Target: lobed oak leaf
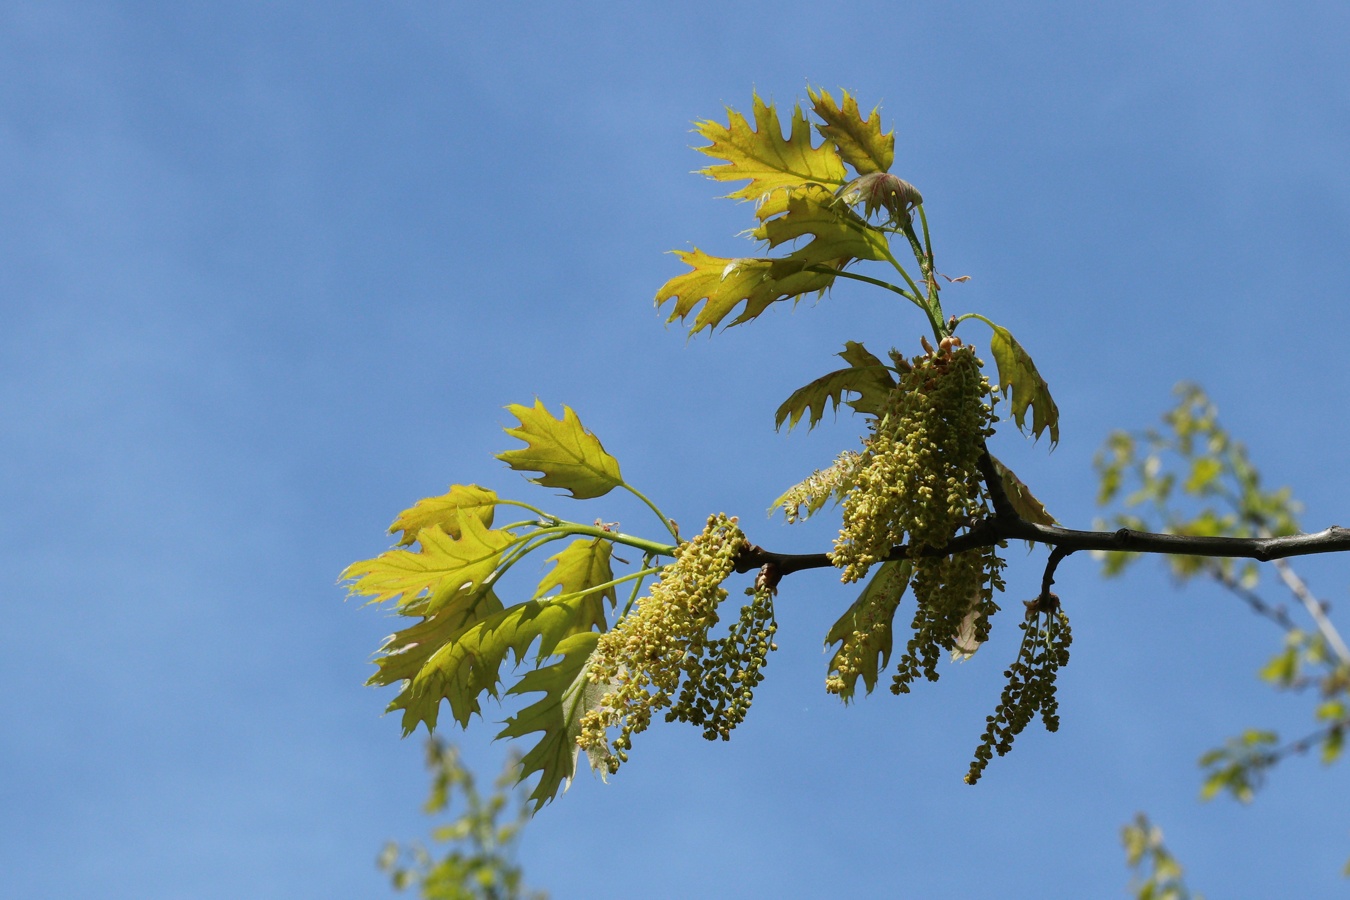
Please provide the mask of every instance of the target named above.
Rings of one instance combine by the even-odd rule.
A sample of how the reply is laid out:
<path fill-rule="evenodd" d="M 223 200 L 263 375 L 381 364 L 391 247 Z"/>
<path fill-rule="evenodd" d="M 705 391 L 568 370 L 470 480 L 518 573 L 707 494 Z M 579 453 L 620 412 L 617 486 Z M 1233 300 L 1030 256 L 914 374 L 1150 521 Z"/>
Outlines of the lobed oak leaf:
<path fill-rule="evenodd" d="M 1057 520 L 1049 513 L 1043 505 L 1030 491 L 1026 484 L 1019 479 L 1010 469 L 999 460 L 991 455 L 990 459 L 999 475 L 1004 492 L 1015 512 L 1023 519 L 1030 522 L 1047 526 L 1057 524 Z"/>
<path fill-rule="evenodd" d="M 604 602 L 607 598 L 612 610 L 617 602 L 616 589 L 612 586 L 591 592 L 595 588 L 613 580 L 611 560 L 613 543 L 603 538 L 581 538 L 570 543 L 565 550 L 549 558 L 555 565 L 539 584 L 535 596 L 537 600 L 555 588 L 560 589 L 560 596 L 587 591 L 578 625 L 586 630 L 594 626 L 603 631 L 606 626 Z M 552 646 L 546 643 L 540 646 L 539 656 L 543 657 L 552 654 Z"/>
<path fill-rule="evenodd" d="M 497 497 L 494 491 L 475 485 L 457 485 L 451 486 L 446 494 L 436 497 L 422 499 L 412 507 L 402 512 L 389 527 L 389 533 L 404 532 L 398 543 L 404 546 L 415 543 L 419 531 L 433 525 L 438 525 L 453 538 L 458 539 L 460 535 L 457 511 L 463 509 L 473 513 L 486 528 L 492 525 Z"/>
<path fill-rule="evenodd" d="M 839 696 L 846 703 L 855 696 L 857 679 L 861 677 L 869 695 L 875 687 L 881 670 L 888 665 L 893 646 L 893 618 L 912 574 L 912 565 L 908 559 L 881 562 L 858 598 L 831 628 L 826 637 L 826 645 L 837 643 L 841 645 L 832 658 L 829 667 L 831 673 L 839 672 Z M 851 645 L 861 642 L 861 650 L 851 649 Z M 850 664 L 859 666 L 853 671 Z"/>
<path fill-rule="evenodd" d="M 845 90 L 842 94 L 842 106 L 837 105 L 827 90 L 807 89 L 813 103 L 813 111 L 825 123 L 815 126 L 821 135 L 834 144 L 844 162 L 853 167 L 859 175 L 888 171 L 893 163 L 895 138 L 894 132 L 883 132 L 879 112 L 874 108 L 867 119 L 862 119 L 856 99 Z"/>
<path fill-rule="evenodd" d="M 1012 411 L 1018 428 L 1026 432 L 1026 413 L 1029 407 L 1034 413 L 1030 432 L 1038 439 L 1045 430 L 1049 429 L 1052 446 L 1059 442 L 1058 410 L 1049 392 L 1048 385 L 1038 372 L 1030 356 L 1013 337 L 1008 330 L 1000 326 L 994 326 L 990 347 L 998 368 L 1000 382 L 1005 395 L 1011 397 Z"/>
<path fill-rule="evenodd" d="M 809 246 L 782 259 L 745 258 L 735 259 L 713 257 L 698 250 L 674 253 L 693 270 L 669 280 L 655 296 L 658 308 L 671 299 L 676 301 L 668 321 L 685 320 L 699 307 L 691 329 L 691 335 L 705 329 L 714 330 L 744 302 L 745 307 L 729 325 L 735 325 L 750 321 L 779 300 L 825 290 L 833 283 L 835 275 L 805 270 L 809 265 L 827 265 L 838 269 L 846 260 L 816 259 L 807 251 Z"/>
<path fill-rule="evenodd" d="M 808 428 L 814 428 L 823 417 L 827 403 L 833 403 L 836 412 L 841 403 L 847 402 L 857 412 L 874 415 L 879 414 L 896 382 L 883 362 L 868 351 L 861 343 L 849 341 L 838 355 L 850 363 L 850 367 L 829 373 L 794 391 L 775 413 L 775 428 L 781 428 L 785 421 L 790 431 L 809 412 Z M 858 394 L 857 399 L 845 402 L 842 397 L 846 392 Z"/>
<path fill-rule="evenodd" d="M 506 433 L 525 442 L 526 448 L 502 452 L 495 456 L 517 471 L 534 471 L 542 474 L 531 481 L 546 487 L 554 487 L 569 491 L 574 499 L 590 499 L 602 496 L 614 488 L 624 484 L 617 460 L 605 451 L 599 439 L 592 433 L 585 430 L 576 414 L 570 407 L 564 406 L 562 419 L 554 418 L 537 398 L 533 407 L 513 404 L 506 408 L 520 420 L 519 427 L 505 428 Z"/>
<path fill-rule="evenodd" d="M 538 771 L 542 776 L 530 796 L 537 810 L 568 786 L 575 773 L 580 750 L 577 739 L 581 732 L 581 721 L 587 712 L 597 708 L 606 690 L 606 685 L 593 683 L 588 676 L 590 661 L 599 637 L 594 631 L 571 635 L 556 646 L 556 651 L 562 658 L 554 664 L 531 671 L 507 692 L 513 694 L 543 692 L 544 696 L 507 720 L 497 737 L 521 738 L 542 731 L 544 736 L 521 758 L 521 781 Z"/>
<path fill-rule="evenodd" d="M 771 248 L 810 234 L 815 238 L 803 249 L 809 257 L 822 261 L 845 258 L 883 260 L 889 256 L 889 245 L 884 232 L 870 225 L 831 192 L 818 186 L 808 186 L 788 194 L 783 212 L 765 221 L 750 233 L 757 239 L 766 241 Z"/>
<path fill-rule="evenodd" d="M 420 621 L 386 638 L 375 661 L 377 669 L 365 683 L 372 686 L 403 685 L 400 693 L 385 711 L 403 710 L 403 734 L 408 735 L 422 722 L 431 730 L 436 726 L 440 702 L 444 695 L 423 691 L 410 691 L 413 681 L 422 671 L 432 656 L 444 647 L 453 643 L 475 624 L 502 611 L 504 606 L 490 588 L 460 597 L 431 614 L 412 606 L 400 612 L 407 616 L 423 616 Z M 457 696 L 451 700 L 457 719 L 461 709 L 468 707 L 463 722 L 478 708 L 476 697 L 467 700 Z"/>
<path fill-rule="evenodd" d="M 777 109 L 771 104 L 765 104 L 756 93 L 753 99 L 754 130 L 742 114 L 728 108 L 728 126 L 708 120 L 695 123 L 696 131 L 712 144 L 698 149 L 706 155 L 727 161 L 724 165 L 706 167 L 699 172 L 718 181 L 749 180 L 749 184 L 726 196 L 762 202 L 777 191 L 790 190 L 808 182 L 837 187 L 845 181 L 847 174 L 835 145 L 827 141 L 819 147 L 812 147 L 811 127 L 799 106 L 794 104 L 789 137 L 784 139 Z"/>
<path fill-rule="evenodd" d="M 390 550 L 373 559 L 352 563 L 341 575 L 342 580 L 350 580 L 349 593 L 369 596 L 371 604 L 396 599 L 400 606 L 424 600 L 426 608 L 433 612 L 462 591 L 472 591 L 486 584 L 505 550 L 525 539 L 506 531 L 489 530 L 474 513 L 460 508 L 456 513 L 460 538 L 454 539 L 439 524 L 424 528 L 418 534 L 421 550 Z"/>
<path fill-rule="evenodd" d="M 480 617 L 458 632 L 445 628 L 433 632 L 427 620 L 393 636 L 386 645 L 384 664 L 371 680 L 372 684 L 389 684 L 399 677 L 405 679 L 401 690 L 387 710 L 402 709 L 405 736 L 423 722 L 430 730 L 436 725 L 441 699 L 449 702 L 454 719 L 464 728 L 472 716 L 481 712 L 480 698 L 485 694 L 496 698 L 501 666 L 510 653 L 518 664 L 528 655 L 530 648 L 538 642 L 536 663 L 554 654 L 562 641 L 577 634 L 594 633 L 588 595 L 575 595 L 558 599 L 531 600 Z M 404 663 L 399 657 L 412 651 L 417 659 Z M 432 647 L 433 637 L 441 639 L 439 646 Z"/>

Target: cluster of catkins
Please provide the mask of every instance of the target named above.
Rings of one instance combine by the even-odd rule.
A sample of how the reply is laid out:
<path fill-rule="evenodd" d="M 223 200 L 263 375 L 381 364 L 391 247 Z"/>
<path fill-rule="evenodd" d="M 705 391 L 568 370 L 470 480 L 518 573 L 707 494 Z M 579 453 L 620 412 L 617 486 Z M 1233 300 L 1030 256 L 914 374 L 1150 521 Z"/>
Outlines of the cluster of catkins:
<path fill-rule="evenodd" d="M 987 496 L 978 465 L 995 417 L 988 402 L 990 387 L 973 349 L 956 338 L 945 338 L 938 347 L 908 361 L 892 354 L 903 375 L 874 424 L 859 457 L 849 465 L 847 490 L 843 495 L 843 524 L 831 556 L 846 582 L 860 580 L 874 564 L 887 558 L 896 545 L 905 544 L 912 568 L 911 585 L 917 602 L 913 623 L 914 634 L 902 656 L 892 689 L 903 693 L 918 674 L 937 680 L 936 664 L 944 650 L 967 655 L 987 637 L 989 617 L 999 609 L 992 598 L 1002 587 L 1002 561 L 994 548 L 980 548 L 949 556 L 929 555 L 931 551 L 946 546 L 962 529 L 987 514 Z M 876 636 L 870 629 L 845 637 L 835 667 L 845 677 L 866 665 L 865 656 L 875 656 Z M 875 628 L 888 630 L 897 598 L 878 595 Z M 840 686 L 838 677 L 826 685 Z"/>
<path fill-rule="evenodd" d="M 663 569 L 648 595 L 598 641 L 587 678 L 605 690 L 597 707 L 583 716 L 578 742 L 595 764 L 614 773 L 626 759 L 633 735 L 648 728 L 654 710 L 669 709 L 668 718 L 680 718 L 712 729 L 712 736 L 728 731 L 743 718 L 768 651 L 772 649 L 773 617 L 771 591 L 760 589 L 726 639 L 711 639 L 708 632 L 718 623 L 717 609 L 729 593 L 720 586 L 733 572 L 736 558 L 748 544 L 735 518 L 711 515 L 703 532 L 677 548 L 674 561 Z M 610 742 L 608 731 L 619 727 L 619 734 Z"/>
<path fill-rule="evenodd" d="M 1008 680 L 994 714 L 986 718 L 987 724 L 965 780 L 969 784 L 976 784 L 995 751 L 1001 756 L 1010 751 L 1013 740 L 1039 711 L 1046 731 L 1056 732 L 1059 725 L 1056 680 L 1059 669 L 1067 664 L 1072 637 L 1068 619 L 1053 593 L 1028 603 L 1027 615 L 1022 624 L 1023 636 L 1016 661 L 1003 673 Z"/>
<path fill-rule="evenodd" d="M 679 698 L 666 715 L 667 721 L 678 720 L 701 726 L 706 739 L 729 739 L 731 731 L 744 720 L 753 699 L 753 690 L 764 678 L 762 671 L 770 651 L 777 648 L 772 639 L 777 630 L 773 606 L 774 588 L 761 584 L 746 591 L 752 600 L 742 607 L 738 621 L 731 626 L 726 636 L 709 642 L 705 657 L 689 657 L 684 686 Z"/>

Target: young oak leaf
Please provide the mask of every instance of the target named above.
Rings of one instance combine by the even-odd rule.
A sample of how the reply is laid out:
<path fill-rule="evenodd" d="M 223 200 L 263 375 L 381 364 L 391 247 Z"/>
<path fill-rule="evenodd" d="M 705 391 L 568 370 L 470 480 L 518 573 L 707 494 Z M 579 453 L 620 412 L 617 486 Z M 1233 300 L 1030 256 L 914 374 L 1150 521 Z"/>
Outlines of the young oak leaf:
<path fill-rule="evenodd" d="M 836 279 L 833 274 L 804 270 L 805 266 L 816 264 L 839 268 L 843 260 L 816 260 L 800 251 L 781 259 L 744 258 L 734 259 L 713 257 L 695 248 L 691 251 L 673 251 L 692 270 L 669 280 L 656 294 L 656 305 L 660 307 L 670 300 L 676 300 L 668 321 L 685 320 L 699 307 L 689 333 L 696 334 L 703 329 L 714 330 L 744 302 L 745 307 L 730 325 L 742 324 L 755 318 L 771 305 L 779 300 L 825 290 Z"/>
<path fill-rule="evenodd" d="M 352 580 L 349 593 L 369 596 L 371 604 L 396 599 L 401 606 L 425 599 L 428 612 L 434 612 L 464 589 L 471 591 L 484 585 L 495 569 L 503 551 L 524 539 L 506 531 L 488 530 L 476 514 L 462 509 L 457 512 L 459 539 L 454 539 L 438 524 L 420 530 L 418 540 L 422 546 L 418 552 L 398 549 L 386 552 L 373 559 L 352 563 L 341 575 L 342 580 Z"/>
<path fill-rule="evenodd" d="M 436 726 L 441 699 L 449 702 L 454 719 L 464 728 L 472 716 L 481 712 L 480 698 L 485 693 L 496 698 L 501 666 L 510 652 L 518 664 L 537 642 L 536 665 L 555 653 L 560 642 L 578 633 L 590 633 L 592 624 L 587 594 L 558 599 L 532 600 L 483 616 L 458 632 L 439 632 L 442 642 L 428 653 L 413 646 L 422 661 L 411 676 L 406 673 L 413 665 L 402 666 L 397 660 L 377 673 L 371 683 L 388 684 L 397 673 L 405 676 L 401 691 L 390 704 L 387 711 L 402 709 L 404 735 L 412 732 L 422 722 L 431 730 Z M 409 646 L 409 642 L 420 638 L 426 647 L 431 644 L 430 635 L 419 633 L 415 639 L 396 634 L 387 647 Z"/>
<path fill-rule="evenodd" d="M 543 597 L 556 587 L 560 589 L 559 595 L 567 595 L 592 589 L 613 580 L 611 561 L 613 544 L 604 538 L 581 538 L 570 543 L 567 548 L 548 560 L 556 565 L 539 584 L 535 594 L 536 599 Z M 597 626 L 602 632 L 606 626 L 604 602 L 607 598 L 612 609 L 617 603 L 615 588 L 611 586 L 586 594 L 582 604 L 582 612 L 578 620 L 578 630 L 587 630 Z"/>
<path fill-rule="evenodd" d="M 827 403 L 832 403 L 836 411 L 846 401 L 856 412 L 877 415 L 896 383 L 886 366 L 860 343 L 847 341 L 844 351 L 837 354 L 850 363 L 850 367 L 829 373 L 794 391 L 775 413 L 775 428 L 779 430 L 786 421 L 790 431 L 809 411 L 808 428 L 813 429 L 823 417 Z M 844 392 L 857 393 L 857 400 L 843 401 Z"/>
<path fill-rule="evenodd" d="M 812 235 L 814 239 L 799 251 L 802 257 L 821 262 L 846 258 L 882 260 L 889 256 L 889 245 L 884 232 L 870 225 L 830 192 L 818 186 L 808 186 L 787 195 L 785 208 L 782 214 L 769 219 L 751 232 L 754 238 L 766 241 L 771 248 L 806 235 Z"/>
<path fill-rule="evenodd" d="M 842 95 L 842 107 L 838 106 L 827 90 L 807 89 L 813 103 L 813 110 L 824 123 L 816 126 L 821 135 L 834 144 L 842 159 L 856 170 L 859 175 L 888 171 L 893 163 L 895 138 L 893 131 L 883 133 L 879 113 L 875 108 L 866 120 L 862 119 L 856 100 L 845 90 Z"/>
<path fill-rule="evenodd" d="M 390 533 L 403 532 L 398 545 L 405 546 L 416 542 L 419 530 L 438 524 L 452 538 L 459 539 L 460 535 L 457 511 L 462 509 L 473 513 L 486 528 L 492 525 L 497 496 L 492 490 L 475 485 L 456 485 L 451 486 L 447 494 L 418 501 L 413 507 L 401 512 L 389 528 Z"/>
<path fill-rule="evenodd" d="M 877 683 L 880 671 L 888 665 L 893 646 L 893 618 L 912 574 L 912 564 L 907 560 L 892 560 L 881 563 L 858 598 L 831 628 L 826 637 L 826 646 L 836 643 L 840 644 L 829 665 L 829 671 L 836 680 L 837 692 L 845 704 L 855 697 L 858 677 L 864 680 L 866 692 L 870 694 Z"/>
<path fill-rule="evenodd" d="M 372 686 L 403 685 L 400 693 L 385 711 L 403 710 L 403 734 L 409 735 L 420 722 L 425 722 L 429 730 L 435 727 L 442 695 L 410 691 L 413 682 L 434 654 L 457 640 L 474 625 L 503 611 L 503 606 L 491 588 L 468 594 L 431 614 L 413 607 L 401 611 L 402 616 L 424 615 L 420 621 L 388 637 L 380 649 L 380 655 L 375 659 L 376 671 L 365 683 Z M 457 714 L 466 707 L 465 720 L 478 709 L 476 698 L 465 699 L 457 697 L 452 701 L 452 709 Z"/>
<path fill-rule="evenodd" d="M 792 189 L 809 182 L 838 187 L 845 181 L 847 175 L 840 157 L 833 144 L 826 142 L 817 148 L 812 146 L 811 127 L 798 105 L 793 106 L 790 136 L 784 140 L 776 107 L 766 103 L 756 94 L 753 98 L 753 113 L 756 127 L 752 130 L 744 116 L 728 108 L 728 126 L 708 120 L 695 123 L 696 131 L 711 142 L 710 146 L 699 148 L 700 152 L 717 159 L 725 160 L 727 164 L 707 167 L 699 172 L 718 181 L 749 180 L 749 184 L 727 195 L 732 198 L 761 201 L 776 191 Z"/>
<path fill-rule="evenodd" d="M 1041 525 L 1056 525 L 1057 521 L 1031 492 L 1025 483 L 1011 470 L 999 460 L 991 455 L 990 459 L 999 475 L 1004 492 L 1015 512 L 1024 520 Z"/>
<path fill-rule="evenodd" d="M 592 433 L 585 430 L 576 414 L 570 407 L 564 406 L 562 419 L 554 418 L 537 398 L 533 407 L 513 404 L 506 408 L 519 419 L 521 425 L 504 429 L 506 433 L 525 442 L 525 448 L 502 452 L 495 456 L 517 471 L 540 472 L 540 476 L 531 480 L 545 487 L 554 487 L 569 491 L 574 499 L 590 499 L 602 496 L 614 488 L 624 484 L 617 460 L 605 451 L 599 439 Z"/>
<path fill-rule="evenodd" d="M 514 694 L 543 692 L 544 696 L 507 720 L 497 737 L 522 738 L 537 731 L 544 734 L 522 759 L 520 781 L 539 771 L 542 776 L 530 796 L 537 811 L 569 784 L 575 773 L 580 750 L 577 739 L 581 731 L 581 720 L 587 712 L 597 707 L 607 688 L 604 684 L 592 683 L 588 675 L 590 660 L 600 635 L 594 632 L 583 632 L 568 637 L 557 645 L 556 651 L 562 658 L 554 664 L 531 671 L 507 693 Z"/>
<path fill-rule="evenodd" d="M 1026 432 L 1026 413 L 1029 407 L 1033 412 L 1031 432 L 1037 439 L 1048 428 L 1050 433 L 1052 446 L 1059 442 L 1058 410 L 1049 392 L 1048 386 L 1037 370 L 1031 358 L 1006 328 L 993 326 L 990 348 L 998 368 L 1000 382 L 1005 396 L 1010 396 L 1014 418 L 1020 430 Z"/>

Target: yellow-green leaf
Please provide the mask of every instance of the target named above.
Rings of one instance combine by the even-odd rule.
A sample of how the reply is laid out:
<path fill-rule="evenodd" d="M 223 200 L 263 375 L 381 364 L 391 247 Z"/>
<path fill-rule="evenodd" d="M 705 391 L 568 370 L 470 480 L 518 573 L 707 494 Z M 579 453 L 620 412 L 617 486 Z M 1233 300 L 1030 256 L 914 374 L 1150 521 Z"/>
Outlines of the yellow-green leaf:
<path fill-rule="evenodd" d="M 492 490 L 475 485 L 451 485 L 447 494 L 418 501 L 413 507 L 402 512 L 389 527 L 389 533 L 404 532 L 398 544 L 405 546 L 414 543 L 420 530 L 435 525 L 457 540 L 460 536 L 457 511 L 463 509 L 474 514 L 486 528 L 492 525 L 497 496 Z"/>
<path fill-rule="evenodd" d="M 374 686 L 403 685 L 400 693 L 391 703 L 387 711 L 403 709 L 403 731 L 406 737 L 423 721 L 431 731 L 436 725 L 439 703 L 446 693 L 436 694 L 412 689 L 414 681 L 434 654 L 457 640 L 474 625 L 489 617 L 500 614 L 503 609 L 501 602 L 490 589 L 460 595 L 451 603 L 387 638 L 375 662 L 377 669 L 366 683 Z M 468 698 L 455 694 L 450 698 L 455 715 L 463 714 L 462 722 L 479 709 L 476 695 Z M 420 613 L 412 608 L 402 614 L 416 617 Z"/>
<path fill-rule="evenodd" d="M 739 258 L 735 259 L 713 257 L 696 248 L 692 251 L 674 251 L 692 270 L 669 280 L 655 296 L 658 308 L 674 298 L 675 305 L 667 321 L 686 320 L 698 306 L 690 334 L 716 328 L 744 302 L 745 308 L 728 324 L 735 325 L 752 320 L 777 300 L 825 290 L 834 282 L 835 275 L 802 270 L 813 263 L 829 265 L 829 261 L 812 259 L 809 254 L 798 251 L 784 259 Z"/>
<path fill-rule="evenodd" d="M 860 175 L 890 170 L 894 157 L 894 132 L 883 132 L 879 112 L 874 108 L 867 120 L 862 118 L 855 98 L 846 91 L 842 92 L 842 107 L 838 105 L 827 91 L 807 88 L 813 103 L 813 110 L 825 124 L 815 126 L 823 136 L 834 144 L 844 162 L 852 166 Z"/>
<path fill-rule="evenodd" d="M 811 128 L 799 106 L 794 105 L 789 138 L 784 139 L 776 108 L 755 95 L 753 99 L 754 130 L 741 113 L 728 109 L 729 122 L 727 126 L 708 120 L 696 123 L 696 131 L 712 144 L 699 150 L 707 155 L 727 162 L 723 165 L 709 166 L 700 173 L 720 182 L 746 180 L 751 183 L 727 195 L 733 198 L 760 201 L 775 191 L 792 189 L 810 181 L 834 187 L 842 184 L 847 177 L 842 161 L 833 144 L 827 142 L 816 148 L 811 145 Z"/>
<path fill-rule="evenodd" d="M 885 232 L 871 226 L 844 203 L 838 201 L 829 191 L 819 187 L 809 186 L 787 194 L 786 207 L 781 214 L 769 219 L 751 233 L 754 238 L 766 241 L 770 249 L 809 234 L 815 238 L 802 249 L 801 258 L 816 261 L 847 259 L 884 260 L 889 254 L 889 246 Z"/>
<path fill-rule="evenodd" d="M 460 509 L 456 514 L 458 518 L 460 538 L 455 540 L 437 524 L 423 529 L 417 535 L 422 548 L 418 551 L 391 550 L 373 559 L 353 563 L 340 575 L 343 580 L 352 580 L 349 590 L 352 594 L 367 595 L 372 604 L 396 599 L 401 606 L 425 598 L 429 611 L 434 611 L 461 590 L 475 590 L 494 571 L 503 551 L 523 539 L 508 532 L 487 529 L 476 514 Z"/>
<path fill-rule="evenodd" d="M 538 640 L 537 662 L 551 656 L 562 641 L 577 633 L 591 633 L 589 597 L 584 595 L 557 599 L 533 600 L 485 615 L 476 616 L 468 626 L 455 630 L 435 616 L 393 636 L 384 648 L 379 670 L 370 682 L 381 685 L 403 680 L 402 690 L 389 706 L 389 711 L 402 709 L 404 734 L 410 733 L 421 722 L 434 729 L 441 700 L 449 701 L 454 718 L 462 727 L 481 710 L 480 699 L 483 694 L 497 697 L 500 667 L 510 652 L 519 663 Z M 410 654 L 416 659 L 405 662 L 399 657 Z"/>
<path fill-rule="evenodd" d="M 1058 522 L 1048 512 L 1043 505 L 1030 491 L 1026 484 L 1019 479 L 1012 471 L 999 460 L 991 455 L 991 460 L 1000 477 L 1004 492 L 1016 513 L 1024 520 L 1040 525 L 1054 525 Z"/>
<path fill-rule="evenodd" d="M 593 632 L 573 634 L 557 645 L 556 651 L 563 658 L 554 664 L 531 671 L 507 692 L 511 694 L 543 692 L 544 696 L 507 720 L 497 737 L 521 738 L 536 732 L 543 732 L 543 737 L 521 759 L 521 781 L 537 771 L 542 774 L 531 795 L 537 811 L 569 784 L 575 773 L 579 752 L 577 740 L 581 730 L 581 719 L 589 711 L 597 707 L 606 690 L 606 685 L 592 683 L 588 676 L 588 667 L 599 635 Z"/>
<path fill-rule="evenodd" d="M 1029 407 L 1034 413 L 1030 432 L 1038 439 L 1045 430 L 1049 429 L 1052 445 L 1059 441 L 1058 410 L 1049 392 L 1048 385 L 1038 372 L 1030 356 L 1004 327 L 994 325 L 990 348 L 998 367 L 1000 383 L 1005 396 L 1010 396 L 1014 418 L 1020 430 L 1027 431 L 1026 414 Z"/>
<path fill-rule="evenodd" d="M 775 428 L 781 428 L 786 421 L 790 431 L 809 412 L 808 428 L 814 428 L 823 417 L 829 402 L 838 410 L 845 392 L 858 394 L 857 399 L 848 402 L 854 411 L 878 416 L 896 383 L 887 367 L 860 343 L 849 341 L 839 355 L 850 363 L 850 367 L 829 373 L 796 390 L 778 409 L 775 415 Z"/>
<path fill-rule="evenodd" d="M 881 563 L 858 598 L 831 628 L 826 637 L 826 645 L 837 643 L 841 645 L 830 661 L 830 673 L 840 672 L 842 684 L 838 694 L 846 703 L 855 696 L 858 676 L 862 677 L 868 694 L 874 689 L 881 670 L 887 666 L 893 647 L 893 618 L 911 576 L 912 566 L 909 560 L 892 560 Z M 844 674 L 839 667 L 848 659 L 861 666 L 858 670 Z M 861 647 L 852 647 L 860 641 Z"/>
<path fill-rule="evenodd" d="M 613 544 L 604 538 L 581 538 L 570 543 L 567 548 L 549 559 L 556 565 L 539 584 L 534 597 L 541 598 L 557 587 L 561 596 L 587 591 L 613 580 L 611 561 Z M 612 585 L 606 588 L 585 594 L 576 626 L 580 631 L 597 627 L 603 631 L 606 626 L 604 602 L 607 598 L 612 609 L 617 601 L 615 589 Z M 552 647 L 541 646 L 540 653 L 545 656 L 552 652 Z"/>
<path fill-rule="evenodd" d="M 526 448 L 502 452 L 496 456 L 517 471 L 539 471 L 541 476 L 532 480 L 536 483 L 569 491 L 575 499 L 589 499 L 601 496 L 623 483 L 617 460 L 606 452 L 596 436 L 585 430 L 576 414 L 570 407 L 564 406 L 562 419 L 554 418 L 540 400 L 532 407 L 515 404 L 506 407 L 521 423 L 519 427 L 505 428 L 506 433 L 525 442 Z"/>

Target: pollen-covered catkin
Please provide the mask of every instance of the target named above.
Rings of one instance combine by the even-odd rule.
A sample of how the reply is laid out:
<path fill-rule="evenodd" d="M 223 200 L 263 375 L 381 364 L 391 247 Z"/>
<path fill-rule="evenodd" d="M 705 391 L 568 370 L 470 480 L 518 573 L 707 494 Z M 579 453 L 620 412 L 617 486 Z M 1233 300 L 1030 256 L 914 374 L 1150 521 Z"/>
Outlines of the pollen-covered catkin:
<path fill-rule="evenodd" d="M 942 547 L 965 525 L 983 512 L 983 495 L 978 466 L 983 440 L 989 433 L 993 413 L 986 400 L 990 387 L 971 348 L 944 341 L 943 349 L 915 358 L 873 425 L 872 432 L 852 473 L 852 484 L 843 501 L 843 524 L 831 555 L 845 582 L 860 580 L 873 564 L 887 557 L 893 546 L 908 541 L 912 560 L 921 547 Z"/>
<path fill-rule="evenodd" d="M 619 621 L 613 629 L 600 637 L 587 675 L 592 682 L 607 688 L 597 708 L 584 715 L 577 742 L 593 759 L 613 773 L 627 757 L 632 737 L 649 726 L 653 710 L 669 707 L 691 660 L 701 659 L 708 647 L 708 632 L 718 621 L 717 608 L 728 594 L 720 585 L 733 573 L 736 558 L 747 542 L 735 519 L 720 514 L 710 517 L 703 532 L 677 548 L 674 561 L 662 569 L 648 596 L 639 601 L 637 609 Z M 620 733 L 611 743 L 607 734 L 610 727 L 620 727 Z"/>
<path fill-rule="evenodd" d="M 768 654 L 776 648 L 773 638 L 777 630 L 773 606 L 774 588 L 760 585 L 745 592 L 753 599 L 741 609 L 739 620 L 732 624 L 726 636 L 710 642 L 705 659 L 690 658 L 683 689 L 678 700 L 666 715 L 668 721 L 679 719 L 703 727 L 704 738 L 728 740 L 732 730 L 744 720 L 753 699 L 753 691 L 763 679 L 762 669 L 767 663 Z"/>
<path fill-rule="evenodd" d="M 833 497 L 840 497 L 852 482 L 853 474 L 861 455 L 854 451 L 844 451 L 838 456 L 833 464 L 825 469 L 816 471 L 783 494 L 775 503 L 774 508 L 782 510 L 788 523 L 803 521 L 819 510 Z"/>
<path fill-rule="evenodd" d="M 1069 621 L 1055 596 L 1028 602 L 1027 616 L 1022 624 L 1023 637 L 1017 658 L 1004 674 L 1008 680 L 993 715 L 987 717 L 987 724 L 965 779 L 968 784 L 976 784 L 995 752 L 1001 756 L 1010 751 L 1014 739 L 1039 712 L 1046 730 L 1054 733 L 1059 727 L 1056 681 L 1059 669 L 1068 663 L 1072 637 Z"/>

